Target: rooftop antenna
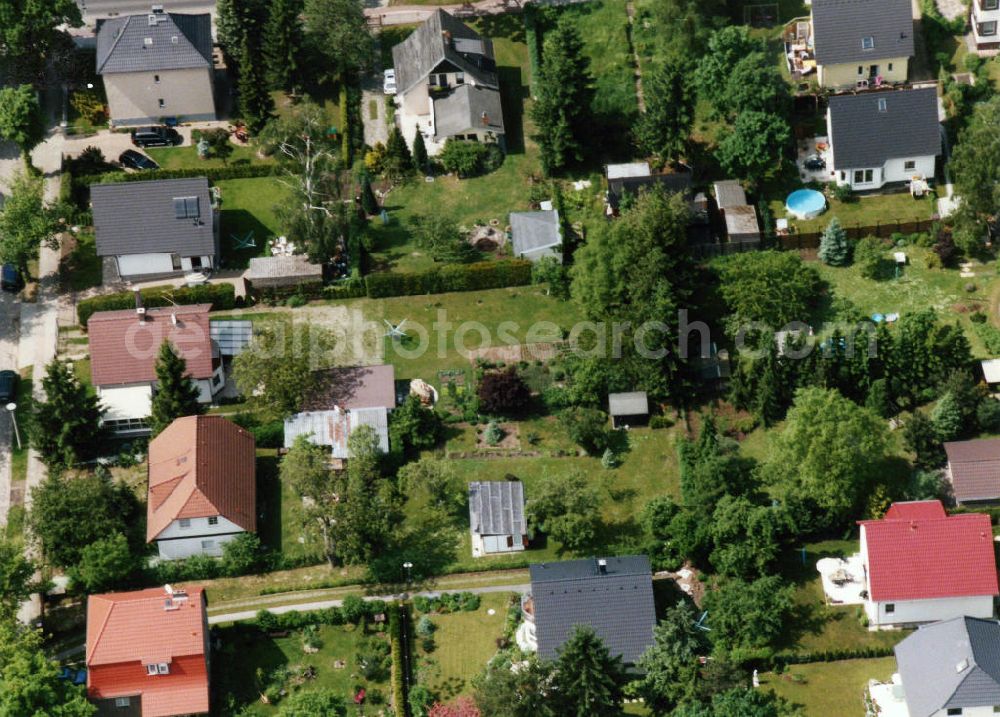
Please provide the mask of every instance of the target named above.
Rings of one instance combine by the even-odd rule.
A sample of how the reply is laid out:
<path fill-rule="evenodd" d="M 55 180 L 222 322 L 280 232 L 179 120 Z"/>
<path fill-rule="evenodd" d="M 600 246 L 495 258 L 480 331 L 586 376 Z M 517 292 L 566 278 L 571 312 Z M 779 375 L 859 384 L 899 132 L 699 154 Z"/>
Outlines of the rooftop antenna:
<path fill-rule="evenodd" d="M 382 319 L 389 329 L 383 336 L 401 340 L 407 336 L 402 327 L 406 324 L 407 319 L 402 320 L 399 324 L 395 325 L 386 319 Z"/>

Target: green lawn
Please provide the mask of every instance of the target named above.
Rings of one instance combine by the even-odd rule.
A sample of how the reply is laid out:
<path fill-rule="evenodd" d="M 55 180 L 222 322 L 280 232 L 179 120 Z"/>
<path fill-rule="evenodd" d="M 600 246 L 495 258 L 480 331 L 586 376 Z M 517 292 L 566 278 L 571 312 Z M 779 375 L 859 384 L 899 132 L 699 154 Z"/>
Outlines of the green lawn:
<path fill-rule="evenodd" d="M 544 287 L 538 285 L 474 292 L 464 292 L 422 296 L 398 297 L 378 300 L 360 299 L 343 302 L 350 309 L 359 310 L 367 321 L 375 323 L 381 335 L 384 319 L 396 324 L 406 318 L 407 324 L 403 327 L 411 338 L 400 344 L 385 340 L 384 360 L 395 365 L 398 379 L 421 378 L 439 387 L 438 370 L 471 367 L 471 359 L 459 353 L 456 347 L 459 332 L 464 334 L 463 345 L 470 350 L 480 347 L 480 335 L 465 322 L 477 322 L 488 331 L 495 345 L 503 345 L 498 329 L 503 322 L 513 322 L 518 328 L 505 327 L 512 335 L 515 343 L 526 343 L 530 335 L 528 329 L 537 322 L 548 321 L 565 330 L 583 318 L 573 302 L 562 302 L 545 295 Z M 427 350 L 421 356 L 407 357 L 404 352 L 416 352 L 418 334 L 417 326 L 423 326 L 428 336 Z M 451 324 L 450 328 L 433 326 L 440 318 Z M 439 352 L 439 343 L 445 341 L 445 351 Z"/>
<path fill-rule="evenodd" d="M 976 309 L 989 313 L 990 300 L 996 288 L 996 266 L 994 262 L 983 265 L 973 261 L 974 278 L 962 278 L 957 269 L 927 269 L 926 258 L 931 251 L 914 245 L 899 249 L 907 254 L 908 262 L 899 278 L 876 281 L 862 277 L 857 267 L 835 268 L 818 262 L 810 262 L 830 286 L 834 295 L 848 299 L 866 315 L 910 312 L 928 308 L 936 310 L 946 319 L 957 319 L 963 327 L 976 357 L 987 357 L 986 352 L 968 317 Z M 965 289 L 970 284 L 976 288 L 971 293 Z"/>
<path fill-rule="evenodd" d="M 289 199 L 291 190 L 276 177 L 261 177 L 218 181 L 214 184 L 221 192 L 221 206 L 220 235 L 224 267 L 245 268 L 251 257 L 267 255 L 267 241 L 281 232 L 281 226 L 275 209 Z M 255 247 L 243 249 L 236 249 L 236 240 L 246 238 L 252 232 Z"/>
<path fill-rule="evenodd" d="M 929 197 L 916 199 L 907 193 L 890 194 L 856 197 L 852 202 L 844 203 L 832 197 L 828 197 L 828 210 L 815 219 L 802 221 L 794 219 L 787 215 L 784 204 L 785 198 L 775 199 L 770 202 L 770 208 L 775 218 L 789 217 L 789 225 L 804 233 L 823 231 L 833 217 L 837 217 L 844 227 L 884 225 L 889 225 L 900 222 L 928 221 L 936 211 L 935 202 Z"/>
<path fill-rule="evenodd" d="M 862 700 L 869 679 L 887 681 L 896 670 L 895 658 L 884 658 L 807 664 L 790 666 L 785 674 L 761 673 L 760 678 L 762 688 L 771 690 L 792 702 L 802 706 L 807 717 L 864 717 L 865 710 Z"/>
<path fill-rule="evenodd" d="M 162 148 L 150 148 L 144 151 L 164 169 L 204 169 L 245 164 L 269 162 L 271 160 L 263 160 L 258 157 L 256 147 L 252 145 L 240 145 L 233 143 L 233 152 L 226 161 L 216 158 L 199 158 L 196 147 L 192 144 L 186 146 Z"/>
<path fill-rule="evenodd" d="M 102 262 L 96 253 L 95 236 L 92 231 L 84 230 L 75 236 L 75 245 L 71 253 L 63 258 L 60 268 L 62 285 L 70 291 L 82 291 L 102 284 Z"/>
<path fill-rule="evenodd" d="M 265 545 L 281 553 L 284 558 L 291 560 L 315 558 L 315 562 L 322 562 L 321 551 L 318 545 L 306 537 L 300 513 L 301 501 L 289 485 L 283 484 L 279 477 L 279 461 L 275 449 L 258 449 L 257 470 L 258 504 L 258 512 L 262 517 L 258 529 L 258 533 Z"/>
<path fill-rule="evenodd" d="M 373 688 L 388 698 L 388 682 L 370 683 L 360 675 L 355 658 L 358 645 L 363 636 L 363 630 L 348 626 L 320 626 L 320 635 L 323 645 L 319 652 L 308 654 L 303 650 L 301 631 L 293 631 L 286 637 L 270 637 L 250 624 L 215 629 L 223 646 L 214 655 L 213 691 L 218 715 L 275 715 L 281 705 L 263 704 L 260 698 L 261 682 L 271 681 L 267 676 L 282 668 L 315 668 L 315 677 L 303 681 L 299 687 L 291 677 L 284 682 L 288 691 L 330 689 L 348 697 L 359 687 L 364 687 L 371 695 Z M 333 665 L 339 659 L 347 665 L 339 669 Z"/>
<path fill-rule="evenodd" d="M 502 635 L 505 621 L 507 607 L 512 595 L 496 593 L 483 595 L 481 605 L 477 611 L 429 615 L 437 628 L 434 634 L 435 649 L 430 653 L 425 652 L 420 645 L 420 637 L 415 642 L 417 667 L 421 675 L 421 681 L 425 682 L 446 701 L 462 694 L 471 694 L 471 680 L 483 670 L 489 660 L 497 651 L 496 639 Z M 415 613 L 415 623 L 420 617 Z M 488 614 L 492 608 L 494 615 Z"/>

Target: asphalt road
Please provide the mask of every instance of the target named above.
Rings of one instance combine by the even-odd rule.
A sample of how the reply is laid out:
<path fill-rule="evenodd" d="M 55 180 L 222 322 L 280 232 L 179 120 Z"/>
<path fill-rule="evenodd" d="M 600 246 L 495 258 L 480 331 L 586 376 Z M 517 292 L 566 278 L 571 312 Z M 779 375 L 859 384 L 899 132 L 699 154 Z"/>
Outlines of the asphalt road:
<path fill-rule="evenodd" d="M 83 14 L 85 23 L 92 24 L 98 19 L 121 15 L 144 14 L 149 12 L 153 4 L 162 4 L 167 11 L 171 12 L 197 14 L 207 12 L 215 15 L 215 0 L 148 0 L 144 2 L 140 0 L 76 0 Z"/>

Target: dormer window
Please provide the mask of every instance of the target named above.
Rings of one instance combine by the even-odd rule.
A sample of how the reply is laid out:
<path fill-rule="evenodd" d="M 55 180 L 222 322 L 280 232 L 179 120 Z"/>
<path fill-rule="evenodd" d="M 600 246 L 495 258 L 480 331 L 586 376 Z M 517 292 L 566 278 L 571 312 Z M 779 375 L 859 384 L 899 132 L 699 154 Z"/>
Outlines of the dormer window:
<path fill-rule="evenodd" d="M 169 674 L 169 665 L 166 663 L 158 663 L 156 666 L 159 675 L 164 675 Z"/>
<path fill-rule="evenodd" d="M 158 674 L 157 668 L 157 664 L 150 664 L 146 666 L 147 670 L 147 676 L 154 676 Z"/>
<path fill-rule="evenodd" d="M 868 36 L 862 38 L 861 42 L 863 50 L 870 50 L 874 48 L 874 36 Z"/>
<path fill-rule="evenodd" d="M 885 98 L 878 98 L 878 112 L 887 112 L 887 102 Z"/>

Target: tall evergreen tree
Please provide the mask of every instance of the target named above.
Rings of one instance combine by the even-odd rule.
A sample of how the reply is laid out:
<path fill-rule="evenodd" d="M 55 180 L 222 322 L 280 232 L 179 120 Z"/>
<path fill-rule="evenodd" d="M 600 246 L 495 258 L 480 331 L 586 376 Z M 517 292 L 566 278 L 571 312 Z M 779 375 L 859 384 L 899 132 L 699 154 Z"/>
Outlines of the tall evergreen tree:
<path fill-rule="evenodd" d="M 385 165 L 387 175 L 393 178 L 398 178 L 409 174 L 413 168 L 413 158 L 402 134 L 398 127 L 392 127 L 389 132 L 386 144 L 386 156 Z"/>
<path fill-rule="evenodd" d="M 535 87 L 536 101 L 530 114 L 539 131 L 536 137 L 540 147 L 543 170 L 548 174 L 561 169 L 571 162 L 582 160 L 585 135 L 591 124 L 592 79 L 589 73 L 589 63 L 583 52 L 583 45 L 578 30 L 565 15 L 552 31 L 545 35 L 542 61 Z"/>
<path fill-rule="evenodd" d="M 635 129 L 637 143 L 644 153 L 657 157 L 661 163 L 667 163 L 684 153 L 693 122 L 697 96 L 692 86 L 690 70 L 681 59 L 668 58 L 647 75 L 643 82 L 646 108 Z"/>
<path fill-rule="evenodd" d="M 153 437 L 157 435 L 176 419 L 184 416 L 199 415 L 205 411 L 198 399 L 199 389 L 186 374 L 187 366 L 185 359 L 176 353 L 169 341 L 164 341 L 160 349 L 155 369 L 157 380 L 156 392 L 152 400 L 150 424 Z"/>
<path fill-rule="evenodd" d="M 824 231 L 822 235 L 818 254 L 821 261 L 831 266 L 845 266 L 850 263 L 850 247 L 845 231 L 837 217 L 833 217 Z"/>
<path fill-rule="evenodd" d="M 240 53 L 238 82 L 237 84 L 240 114 L 252 134 L 257 134 L 264 126 L 270 118 L 273 106 L 265 76 L 265 68 L 260 55 L 260 44 L 253 38 L 248 36 L 244 41 Z"/>
<path fill-rule="evenodd" d="M 249 37 L 253 48 L 260 48 L 265 24 L 268 18 L 268 0 L 217 0 L 217 15 L 216 22 L 218 43 L 222 48 L 228 63 L 235 65 L 238 70 L 244 45 Z"/>
<path fill-rule="evenodd" d="M 612 657 L 608 649 L 592 628 L 578 626 L 560 650 L 553 678 L 553 699 L 559 703 L 558 714 L 565 717 L 619 717 L 622 707 L 625 678 L 624 668 L 620 657 Z"/>
<path fill-rule="evenodd" d="M 99 432 L 99 424 L 102 411 L 96 398 L 77 380 L 68 364 L 54 359 L 47 367 L 46 375 L 42 382 L 45 400 L 35 405 L 28 431 L 31 444 L 39 453 L 43 461 L 51 467 L 64 467 L 73 465 L 91 454 L 95 437 Z"/>
<path fill-rule="evenodd" d="M 361 174 L 360 185 L 360 196 L 362 209 L 369 216 L 375 215 L 378 211 L 378 204 L 371 185 L 371 179 L 367 172 Z"/>
<path fill-rule="evenodd" d="M 303 0 L 272 0 L 268 18 L 263 34 L 263 54 L 266 61 L 268 79 L 272 87 L 291 92 L 300 81 L 301 65 L 300 57 L 304 43 L 301 17 L 303 9 Z"/>
<path fill-rule="evenodd" d="M 415 132 L 412 148 L 412 155 L 414 167 L 418 172 L 427 172 L 428 156 L 423 136 L 418 128 Z"/>

